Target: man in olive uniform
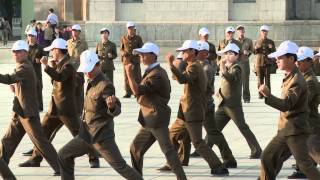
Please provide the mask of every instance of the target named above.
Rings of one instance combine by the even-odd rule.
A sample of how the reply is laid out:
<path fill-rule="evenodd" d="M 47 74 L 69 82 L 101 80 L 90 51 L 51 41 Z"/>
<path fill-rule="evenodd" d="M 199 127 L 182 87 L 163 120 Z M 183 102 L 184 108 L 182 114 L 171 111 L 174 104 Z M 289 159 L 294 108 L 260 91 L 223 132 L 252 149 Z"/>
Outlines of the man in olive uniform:
<path fill-rule="evenodd" d="M 250 101 L 250 91 L 249 87 L 250 67 L 250 63 L 249 59 L 251 55 L 253 52 L 253 44 L 252 40 L 246 37 L 245 36 L 245 27 L 241 25 L 240 25 L 236 27 L 237 33 L 237 40 L 241 45 L 239 60 L 241 68 L 242 68 L 242 91 L 244 103 L 249 103 Z"/>
<path fill-rule="evenodd" d="M 49 66 L 47 58 L 42 58 L 41 62 L 45 67 L 44 71 L 50 76 L 52 80 L 53 88 L 51 99 L 51 103 L 48 111 L 45 115 L 41 123 L 41 125 L 47 138 L 52 141 L 56 132 L 64 125 L 68 128 L 73 136 L 78 135 L 80 125 L 80 121 L 77 115 L 77 111 L 75 101 L 75 86 L 76 72 L 70 62 L 69 57 L 67 54 L 67 43 L 64 39 L 58 38 L 53 41 L 52 45 L 44 49 L 46 51 L 51 51 L 53 56 L 52 64 Z M 19 164 L 20 167 L 39 167 L 42 160 L 41 154 L 34 147 L 34 151 L 30 159 L 23 163 Z M 91 168 L 95 168 L 99 167 L 97 158 L 95 158 L 95 152 L 92 150 L 89 162 L 91 163 Z"/>
<path fill-rule="evenodd" d="M 116 44 L 110 41 L 109 39 L 110 31 L 106 28 L 102 28 L 100 31 L 101 41 L 97 44 L 96 49 L 96 54 L 98 55 L 100 62 L 101 69 L 104 74 L 108 77 L 111 82 L 113 83 L 113 72 L 115 69 L 113 61 L 117 56 Z"/>
<path fill-rule="evenodd" d="M 254 51 L 252 52 L 256 55 L 255 66 L 255 71 L 257 75 L 258 79 L 258 89 L 260 85 L 265 84 L 271 91 L 270 77 L 271 71 L 275 60 L 271 58 L 267 58 L 269 54 L 275 52 L 276 48 L 275 47 L 274 41 L 268 38 L 269 27 L 266 25 L 264 25 L 260 27 L 260 35 L 259 39 L 255 42 Z M 259 98 L 262 99 L 263 97 L 259 92 Z"/>
<path fill-rule="evenodd" d="M 209 45 L 209 54 L 207 58 L 207 59 L 212 66 L 214 71 L 214 73 L 216 73 L 217 65 L 216 59 L 217 59 L 216 49 L 214 44 L 208 41 L 210 33 L 210 31 L 206 28 L 204 27 L 199 30 L 199 40 L 205 42 L 207 42 Z"/>
<path fill-rule="evenodd" d="M 47 139 L 41 127 L 39 113 L 36 84 L 37 84 L 37 80 L 33 66 L 28 57 L 28 52 L 29 48 L 27 43 L 22 40 L 14 42 L 12 49 L 14 59 L 16 63 L 16 67 L 14 73 L 10 74 L 0 74 L 0 83 L 9 84 L 14 84 L 13 89 L 15 93 L 13 104 L 13 117 L 8 129 L 1 141 L 0 157 L 7 163 L 9 163 L 10 159 L 15 151 L 26 132 L 39 152 L 47 161 L 54 171 L 54 175 L 58 175 L 60 172 L 59 165 L 57 159 L 57 153 L 51 143 Z"/>
<path fill-rule="evenodd" d="M 130 180 L 142 180 L 142 177 L 134 169 L 127 165 L 126 161 L 123 158 L 115 141 L 114 124 L 114 117 L 118 116 L 121 112 L 121 105 L 119 100 L 115 96 L 115 90 L 113 84 L 102 74 L 98 57 L 94 52 L 87 50 L 80 55 L 81 63 L 77 71 L 84 73 L 89 80 L 87 87 L 84 108 L 84 112 L 81 121 L 81 127 L 79 131 L 79 135 L 75 137 L 64 146 L 59 152 L 58 159 L 61 171 L 61 180 L 75 180 L 74 174 L 75 158 L 79 157 L 91 151 L 92 148 L 96 149 L 109 164 L 116 171 L 123 177 Z"/>
<path fill-rule="evenodd" d="M 319 51 L 314 51 L 313 65 L 312 67 L 314 72 L 316 76 L 320 76 L 320 55 Z"/>
<path fill-rule="evenodd" d="M 275 180 L 277 175 L 280 171 L 284 162 L 292 155 L 293 155 L 301 171 L 311 180 L 320 180 L 320 173 L 314 165 L 308 153 L 307 145 L 306 143 L 309 135 L 308 133 L 309 129 L 308 122 L 308 89 L 307 84 L 303 76 L 296 66 L 297 56 L 298 46 L 294 43 L 290 41 L 285 41 L 281 43 L 276 52 L 269 54 L 267 58 L 276 58 L 278 67 L 279 69 L 284 71 L 285 75 L 281 88 L 282 90 L 282 97 L 278 98 L 271 94 L 270 89 L 264 84 L 260 85 L 259 92 L 264 96 L 266 104 L 280 111 L 280 114 L 277 134 L 266 147 L 263 152 L 261 158 L 261 163 L 260 180 Z"/>
<path fill-rule="evenodd" d="M 70 57 L 70 61 L 74 68 L 74 69 L 78 69 L 80 62 L 80 56 L 82 52 L 88 49 L 88 46 L 86 41 L 81 39 L 80 35 L 81 33 L 81 29 L 80 25 L 77 24 L 72 26 L 72 38 L 67 41 L 67 45 L 68 53 Z M 84 97 L 84 77 L 83 73 L 79 72 L 77 73 L 76 88 L 75 92 L 76 96 L 76 104 L 78 108 L 77 113 L 78 111 L 79 118 L 81 114 L 83 109 Z"/>
<path fill-rule="evenodd" d="M 142 62 L 147 67 L 143 76 L 142 82 L 138 84 L 135 80 L 132 67 L 132 64 L 127 64 L 125 68 L 128 78 L 130 87 L 133 93 L 137 98 L 137 100 L 140 105 L 140 110 L 138 120 L 142 126 L 131 144 L 130 151 L 132 163 L 133 167 L 142 175 L 143 165 L 143 157 L 146 151 L 150 148 L 153 143 L 157 140 L 164 155 L 171 166 L 178 180 L 187 180 L 186 176 L 178 158 L 177 153 L 170 142 L 168 126 L 170 121 L 171 110 L 168 104 L 170 99 L 171 87 L 167 73 L 160 65 L 156 58 L 159 56 L 159 48 L 156 44 L 147 42 L 140 48 L 134 49 L 133 54 L 139 54 Z"/>
<path fill-rule="evenodd" d="M 307 47 L 300 47 L 298 50 L 297 56 L 298 60 L 297 59 L 296 64 L 298 68 L 304 77 L 306 81 L 308 88 L 309 93 L 308 94 L 308 104 L 310 112 L 309 111 L 309 116 L 308 120 L 311 130 L 311 135 L 315 135 L 319 133 L 320 131 L 320 118 L 319 114 L 318 109 L 320 98 L 320 89 L 318 80 L 312 68 L 312 60 L 314 56 L 313 51 L 311 48 Z M 288 176 L 288 179 L 306 178 L 306 177 L 300 170 L 298 166 L 295 167 L 297 171 L 292 174 L 293 175 Z"/>
<path fill-rule="evenodd" d="M 42 91 L 43 87 L 42 78 L 42 70 L 40 60 L 42 57 L 47 55 L 40 44 L 37 43 L 37 32 L 33 29 L 32 29 L 27 32 L 27 36 L 29 47 L 29 54 L 28 59 L 32 62 L 36 75 L 38 81 L 37 82 L 37 95 L 39 106 L 39 111 L 43 111 L 43 100 Z"/>
<path fill-rule="evenodd" d="M 207 78 L 205 73 L 202 67 L 196 58 L 198 51 L 198 46 L 197 41 L 192 40 L 188 40 L 183 43 L 182 47 L 178 48 L 177 51 L 183 51 L 183 58 L 188 64 L 185 71 L 181 72 L 174 65 L 173 67 L 174 56 L 170 54 L 167 57 L 167 61 L 173 74 L 175 75 L 177 80 L 180 84 L 184 84 L 184 93 L 180 101 L 178 116 L 178 119 L 182 120 L 183 127 L 180 124 L 182 123 L 176 123 L 183 128 L 185 126 L 190 136 L 191 141 L 194 146 L 196 150 L 205 160 L 210 166 L 212 175 L 224 176 L 229 174 L 228 169 L 226 169 L 212 149 L 210 149 L 202 138 L 202 124 L 205 119 L 205 115 L 207 106 L 207 99 L 206 95 L 207 85 Z M 174 121 L 174 125 L 176 124 Z"/>
<path fill-rule="evenodd" d="M 143 42 L 140 36 L 136 34 L 136 28 L 134 23 L 132 22 L 127 22 L 127 26 L 126 24 L 128 34 L 121 37 L 120 41 L 120 45 L 121 61 L 122 62 L 124 66 L 129 63 L 133 64 L 133 69 L 135 80 L 138 84 L 141 82 L 141 72 L 139 56 L 132 53 L 133 49 L 140 48 L 143 46 Z M 124 71 L 125 87 L 126 94 L 122 97 L 126 98 L 130 98 L 132 94 L 132 92 L 128 83 L 127 74 L 126 76 L 126 71 Z"/>
<path fill-rule="evenodd" d="M 233 43 L 237 45 L 240 49 L 241 48 L 241 44 L 235 39 L 234 40 L 234 35 L 235 31 L 234 27 L 230 26 L 225 29 L 225 37 L 224 39 L 219 41 L 218 50 L 218 51 L 222 51 L 229 43 Z M 217 73 L 215 74 L 219 75 L 219 67 L 220 63 L 219 62 L 221 58 L 222 57 L 218 56 L 217 67 Z"/>

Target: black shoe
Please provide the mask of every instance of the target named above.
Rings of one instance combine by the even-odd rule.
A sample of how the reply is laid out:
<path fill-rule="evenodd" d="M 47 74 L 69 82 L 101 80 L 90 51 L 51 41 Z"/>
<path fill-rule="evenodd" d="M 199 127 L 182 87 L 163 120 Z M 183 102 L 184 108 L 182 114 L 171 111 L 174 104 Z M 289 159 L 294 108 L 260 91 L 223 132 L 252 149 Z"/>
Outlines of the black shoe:
<path fill-rule="evenodd" d="M 244 100 L 244 103 L 250 103 L 250 100 Z"/>
<path fill-rule="evenodd" d="M 131 94 L 126 94 L 122 97 L 125 98 L 131 98 Z"/>
<path fill-rule="evenodd" d="M 237 168 L 237 162 L 234 160 L 229 161 L 223 162 L 223 165 L 227 168 Z"/>
<path fill-rule="evenodd" d="M 60 172 L 54 172 L 53 176 L 60 176 Z"/>
<path fill-rule="evenodd" d="M 190 154 L 190 157 L 200 157 L 200 156 L 195 150 L 194 152 Z"/>
<path fill-rule="evenodd" d="M 171 169 L 168 165 L 165 165 L 157 170 L 161 171 L 171 171 Z"/>
<path fill-rule="evenodd" d="M 218 167 L 220 168 L 212 169 L 211 170 L 211 174 L 214 176 L 228 176 L 229 174 L 229 172 L 227 168 L 223 167 Z"/>
<path fill-rule="evenodd" d="M 299 171 L 294 171 L 296 172 L 292 172 L 294 173 L 290 175 L 286 178 L 291 179 L 307 179 L 306 175 L 303 173 Z"/>
<path fill-rule="evenodd" d="M 40 162 L 35 162 L 31 160 L 29 160 L 23 163 L 21 163 L 17 166 L 22 167 L 40 167 Z"/>
<path fill-rule="evenodd" d="M 22 153 L 23 156 L 31 156 L 33 152 L 33 149 L 30 150 Z"/>
<path fill-rule="evenodd" d="M 261 95 L 259 95 L 259 99 L 263 99 L 263 96 Z"/>
<path fill-rule="evenodd" d="M 100 168 L 100 163 L 98 157 L 97 159 L 93 159 L 89 160 L 90 166 L 90 168 Z"/>

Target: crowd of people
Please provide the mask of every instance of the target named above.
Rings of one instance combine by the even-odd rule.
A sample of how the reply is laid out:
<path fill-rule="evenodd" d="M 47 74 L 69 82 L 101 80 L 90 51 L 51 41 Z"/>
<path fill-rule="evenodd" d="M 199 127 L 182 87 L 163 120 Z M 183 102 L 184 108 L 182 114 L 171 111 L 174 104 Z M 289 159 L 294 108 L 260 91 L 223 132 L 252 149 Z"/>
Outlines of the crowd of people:
<path fill-rule="evenodd" d="M 245 35 L 245 26 L 227 27 L 225 31 L 225 38 L 220 41 L 217 48 L 209 40 L 210 32 L 206 27 L 199 29 L 199 40 L 186 40 L 177 50 L 178 56 L 168 53 L 165 58 L 173 75 L 172 79 L 183 85 L 184 90 L 180 100 L 177 117 L 169 128 L 171 109 L 169 103 L 171 90 L 170 79 L 165 69 L 161 67 L 158 57 L 160 49 L 155 43 L 143 41 L 137 33 L 135 22 L 126 22 L 127 34 L 120 37 L 120 55 L 124 70 L 125 90 L 124 98 L 136 97 L 140 108 L 138 118 L 141 127 L 131 144 L 130 151 L 132 167 L 128 165 L 122 156 L 115 140 L 114 125 L 113 119 L 121 113 L 121 101 L 115 94 L 113 75 L 115 69 L 113 61 L 118 56 L 116 44 L 109 40 L 110 30 L 104 27 L 100 31 L 101 41 L 97 43 L 95 52 L 88 50 L 87 42 L 81 38 L 81 26 L 76 24 L 60 33 L 57 17 L 50 8 L 44 30 L 41 23 L 32 20 L 26 29 L 27 41 L 19 40 L 13 44 L 12 52 L 16 67 L 13 74 L 0 74 L 0 83 L 8 84 L 15 94 L 13 105 L 13 117 L 8 129 L 1 142 L 0 157 L 0 173 L 4 179 L 17 179 L 8 167 L 8 163 L 24 134 L 28 134 L 34 145 L 34 149 L 24 154 L 31 156 L 29 160 L 20 164 L 19 167 L 39 167 L 43 157 L 54 170 L 54 174 L 64 180 L 71 180 L 75 178 L 74 174 L 75 158 L 88 153 L 90 168 L 100 168 L 99 157 L 103 157 L 123 178 L 136 180 L 143 179 L 143 158 L 147 150 L 157 141 L 166 159 L 166 163 L 159 171 L 172 171 L 179 180 L 188 179 L 182 166 L 188 166 L 190 157 L 200 156 L 207 162 L 213 176 L 229 176 L 228 168 L 237 168 L 237 161 L 222 132 L 224 127 L 232 120 L 243 135 L 251 151 L 248 158 L 261 160 L 260 180 L 275 180 L 284 163 L 292 154 L 296 161 L 296 171 L 287 178 L 291 179 L 307 177 L 312 180 L 320 180 L 320 173 L 316 167 L 320 161 L 319 140 L 320 120 L 318 109 L 320 98 L 320 86 L 316 76 L 319 72 L 319 53 L 306 46 L 299 47 L 292 41 L 283 41 L 277 49 L 273 40 L 268 38 L 269 26 L 263 24 L 260 28 L 260 37 L 254 42 Z M 278 131 L 276 135 L 264 149 L 260 145 L 258 140 L 246 122 L 241 102 L 250 103 L 251 97 L 249 86 L 250 63 L 249 58 L 255 54 L 254 71 L 258 79 L 257 90 L 260 99 L 264 99 L 265 104 L 280 111 Z M 51 79 L 53 87 L 49 110 L 40 122 L 39 112 L 43 111 L 42 86 L 42 66 Z M 57 152 L 51 143 L 57 132 L 64 124 L 74 137 Z M 281 97 L 276 97 L 271 91 L 270 74 L 275 73 L 277 69 L 285 71 L 281 89 Z M 220 159 L 212 149 L 213 144 L 218 146 L 222 159 Z M 215 93 L 215 75 L 220 77 L 220 85 Z M 206 138 L 201 137 L 203 126 L 206 131 Z M 142 76 L 140 62 L 146 67 Z M 190 152 L 192 143 L 196 152 Z M 84 90 L 85 78 L 88 83 Z M 53 59 L 47 58 L 50 53 Z"/>

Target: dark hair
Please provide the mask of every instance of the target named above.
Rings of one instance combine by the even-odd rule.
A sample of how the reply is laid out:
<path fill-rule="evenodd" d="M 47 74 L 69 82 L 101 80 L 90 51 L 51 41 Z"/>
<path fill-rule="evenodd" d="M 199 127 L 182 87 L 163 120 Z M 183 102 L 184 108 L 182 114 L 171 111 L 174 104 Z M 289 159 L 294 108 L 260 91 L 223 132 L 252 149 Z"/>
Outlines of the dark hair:
<path fill-rule="evenodd" d="M 287 57 L 287 58 L 292 57 L 294 58 L 294 61 L 297 61 L 297 55 L 296 54 L 288 53 L 283 55 Z"/>
<path fill-rule="evenodd" d="M 320 52 L 316 50 L 312 53 L 314 53 L 314 55 Z"/>
<path fill-rule="evenodd" d="M 51 8 L 48 10 L 52 13 L 55 11 L 53 10 L 55 9 Z"/>
<path fill-rule="evenodd" d="M 36 20 L 34 19 L 29 22 L 31 23 L 36 23 Z"/>
<path fill-rule="evenodd" d="M 68 50 L 66 49 L 59 49 L 61 53 L 65 55 L 66 54 L 68 54 Z"/>

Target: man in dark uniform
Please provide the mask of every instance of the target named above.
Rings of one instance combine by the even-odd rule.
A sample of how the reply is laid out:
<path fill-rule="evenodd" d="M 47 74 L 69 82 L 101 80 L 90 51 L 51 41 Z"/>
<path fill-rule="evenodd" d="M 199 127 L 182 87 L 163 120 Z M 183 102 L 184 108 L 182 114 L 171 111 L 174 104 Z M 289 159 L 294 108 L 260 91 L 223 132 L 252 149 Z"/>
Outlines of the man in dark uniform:
<path fill-rule="evenodd" d="M 275 60 L 271 58 L 268 58 L 268 55 L 276 50 L 275 46 L 274 41 L 268 38 L 269 27 L 266 25 L 264 25 L 260 27 L 260 35 L 259 39 L 255 42 L 254 51 L 252 52 L 256 55 L 255 66 L 255 71 L 257 75 L 258 79 L 258 87 L 263 84 L 265 84 L 270 89 L 271 89 L 270 78 L 271 71 L 272 65 L 273 65 Z M 263 97 L 259 92 L 259 98 L 262 99 Z"/>
<path fill-rule="evenodd" d="M 173 67 L 174 56 L 170 54 L 167 57 L 167 61 L 170 66 L 172 72 L 176 77 L 177 81 L 181 84 L 184 84 L 184 93 L 180 101 L 178 116 L 178 119 L 183 120 L 180 124 L 182 123 L 186 128 L 190 136 L 191 141 L 194 146 L 196 150 L 205 160 L 209 165 L 211 169 L 211 175 L 224 176 L 228 175 L 228 169 L 226 169 L 212 149 L 210 149 L 202 138 L 202 124 L 205 119 L 205 115 L 207 103 L 206 91 L 207 89 L 207 79 L 202 67 L 196 58 L 198 51 L 198 45 L 196 41 L 192 40 L 188 40 L 183 43 L 182 47 L 178 48 L 177 51 L 183 51 L 183 58 L 188 64 L 185 71 L 181 72 L 174 65 Z M 184 126 L 178 125 L 182 128 Z M 175 125 L 175 121 L 173 125 Z"/>
<path fill-rule="evenodd" d="M 240 49 L 241 48 L 241 44 L 235 39 L 234 40 L 234 35 L 235 31 L 234 27 L 230 26 L 225 29 L 225 37 L 224 39 L 219 41 L 218 50 L 218 51 L 222 51 L 229 43 L 233 43 L 237 45 Z M 217 67 L 217 75 L 219 75 L 219 68 L 220 64 L 219 62 L 221 58 L 222 57 L 218 56 Z"/>
<path fill-rule="evenodd" d="M 143 157 L 146 151 L 150 148 L 153 143 L 157 140 L 164 155 L 171 166 L 178 180 L 187 180 L 186 176 L 178 158 L 177 153 L 170 142 L 169 136 L 168 125 L 170 121 L 171 110 L 168 104 L 170 97 L 171 88 L 167 73 L 160 65 L 160 64 L 157 60 L 159 53 L 159 47 L 152 43 L 147 43 L 142 46 L 142 48 L 133 49 L 133 54 L 139 54 L 141 60 L 147 67 L 143 76 L 142 82 L 138 84 L 135 80 L 133 70 L 133 64 L 127 64 L 125 68 L 131 90 L 136 97 L 138 102 L 140 105 L 140 110 L 138 120 L 142 126 L 132 143 L 130 149 L 131 158 L 133 167 L 142 175 L 143 163 Z"/>
<path fill-rule="evenodd" d="M 132 22 L 127 22 L 127 30 L 128 34 L 121 37 L 120 41 L 120 45 L 121 61 L 122 62 L 124 66 L 129 63 L 133 64 L 133 69 L 135 80 L 138 84 L 141 82 L 141 72 L 139 56 L 132 53 L 133 49 L 140 48 L 143 46 L 143 42 L 140 36 L 136 34 L 136 28 L 134 23 Z M 125 88 L 126 94 L 122 97 L 126 98 L 130 98 L 132 94 L 128 81 L 126 73 L 124 70 Z"/>
<path fill-rule="evenodd" d="M 117 56 L 116 44 L 109 40 L 110 31 L 106 28 L 102 28 L 100 31 L 101 41 L 97 44 L 96 48 L 96 52 L 99 58 L 100 62 L 101 69 L 104 74 L 109 78 L 112 83 L 114 82 L 113 79 L 113 72 L 115 69 L 113 61 Z"/>
<path fill-rule="evenodd" d="M 115 96 L 115 90 L 113 84 L 105 77 L 101 71 L 98 56 L 93 52 L 86 50 L 80 55 L 81 62 L 78 71 L 84 73 L 89 80 L 87 87 L 83 114 L 80 127 L 79 134 L 70 141 L 59 151 L 58 158 L 61 171 L 61 180 L 74 180 L 74 161 L 76 157 L 79 157 L 89 152 L 93 148 L 97 150 L 101 155 L 111 166 L 115 170 L 123 177 L 130 180 L 142 180 L 142 177 L 134 169 L 127 165 L 121 154 L 115 141 L 114 126 L 113 118 L 121 113 L 121 105 L 119 100 Z"/>
<path fill-rule="evenodd" d="M 320 100 L 320 89 L 318 80 L 312 68 L 312 60 L 314 56 L 313 51 L 311 48 L 307 47 L 301 47 L 298 49 L 296 65 L 304 77 L 306 81 L 308 88 L 309 93 L 308 94 L 308 104 L 310 112 L 309 111 L 309 116 L 308 120 L 311 132 L 311 135 L 314 135 L 319 134 L 320 130 L 320 118 L 318 110 L 318 108 Z M 288 179 L 292 179 L 307 178 L 300 170 L 298 166 L 296 166 L 296 171 L 292 175 L 288 176 Z"/>
<path fill-rule="evenodd" d="M 280 111 L 280 115 L 277 134 L 266 147 L 263 152 L 261 158 L 261 163 L 260 180 L 275 180 L 277 175 L 280 171 L 284 162 L 292 155 L 293 155 L 301 171 L 311 180 L 320 180 L 320 173 L 314 165 L 308 153 L 307 145 L 308 133 L 309 129 L 308 122 L 308 88 L 303 76 L 298 69 L 295 64 L 297 60 L 297 54 L 298 46 L 294 43 L 290 41 L 285 41 L 281 43 L 276 52 L 269 54 L 267 58 L 276 58 L 278 67 L 279 69 L 284 71 L 285 75 L 281 88 L 282 90 L 282 97 L 280 98 L 273 96 L 267 85 L 261 84 L 258 91 L 264 96 L 266 104 Z"/>
<path fill-rule="evenodd" d="M 0 83 L 9 84 L 14 84 L 13 89 L 15 93 L 13 104 L 13 117 L 9 127 L 1 142 L 2 143 L 0 157 L 7 163 L 9 163 L 11 157 L 25 134 L 26 132 L 38 151 L 47 161 L 54 170 L 54 174 L 58 175 L 60 170 L 57 159 L 57 154 L 53 146 L 46 138 L 40 123 L 38 102 L 37 97 L 37 88 L 36 90 L 37 79 L 32 65 L 28 57 L 28 52 L 29 48 L 27 42 L 20 40 L 15 42 L 12 48 L 13 57 L 16 62 L 16 67 L 14 73 L 4 75 L 0 74 Z"/>

